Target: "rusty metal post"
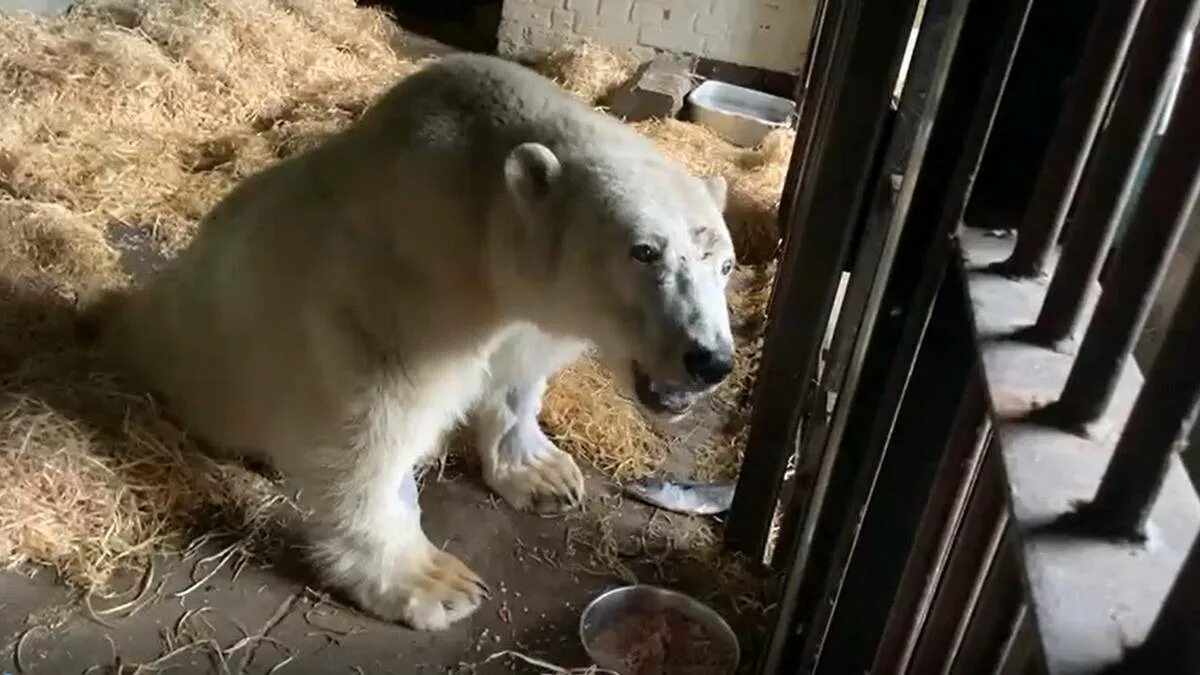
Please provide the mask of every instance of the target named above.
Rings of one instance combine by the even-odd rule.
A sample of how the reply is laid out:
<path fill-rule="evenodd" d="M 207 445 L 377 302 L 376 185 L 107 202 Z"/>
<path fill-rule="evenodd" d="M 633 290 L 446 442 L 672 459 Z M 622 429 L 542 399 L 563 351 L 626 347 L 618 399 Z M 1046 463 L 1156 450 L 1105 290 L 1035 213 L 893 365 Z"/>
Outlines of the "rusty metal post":
<path fill-rule="evenodd" d="M 1115 255 L 1105 287 L 1059 400 L 1045 410 L 1046 419 L 1070 428 L 1094 423 L 1106 412 L 1120 374 L 1148 315 L 1172 254 L 1187 223 L 1200 183 L 1197 176 L 1200 165 L 1200 133 L 1196 133 L 1196 123 L 1200 118 L 1200 50 L 1192 50 L 1188 58 L 1179 98 L 1161 146 L 1133 212 L 1128 233 Z"/>
<path fill-rule="evenodd" d="M 1164 480 L 1173 455 L 1183 449 L 1189 441 L 1196 403 L 1200 395 L 1200 359 L 1195 358 L 1200 342 L 1200 272 L 1194 272 L 1178 305 L 1163 345 L 1151 368 L 1093 501 L 1081 510 L 1095 529 L 1123 537 L 1138 538 Z M 1200 173 L 1193 155 L 1192 200 L 1200 191 Z"/>
<path fill-rule="evenodd" d="M 1031 277 L 1044 273 L 1050 249 L 1056 244 L 1076 193 L 1076 189 L 1121 73 L 1123 64 L 1146 0 L 1103 3 L 1091 26 L 1069 99 L 1060 115 L 1028 208 L 1017 232 L 1017 243 L 1009 259 L 999 264 L 996 270 L 1012 276 Z"/>
<path fill-rule="evenodd" d="M 803 113 L 815 117 L 801 125 L 816 124 L 793 197 L 794 207 L 772 295 L 760 366 L 753 393 L 752 418 L 744 458 L 724 535 L 728 547 L 757 559 L 762 559 L 782 485 L 782 478 L 815 384 L 817 359 L 863 201 L 868 197 L 869 177 L 888 113 L 888 104 L 918 0 L 881 3 L 862 0 L 840 0 L 827 9 L 831 42 L 816 48 L 832 50 L 828 60 L 831 70 L 823 83 L 819 109 L 806 104 Z"/>
<path fill-rule="evenodd" d="M 1118 227 L 1134 193 L 1136 169 L 1142 162 L 1154 134 L 1160 113 L 1171 92 L 1165 75 L 1179 44 L 1183 26 L 1194 26 L 1200 3 L 1195 0 L 1148 0 L 1131 44 L 1123 83 L 1116 95 L 1108 124 L 1101 134 L 1088 176 L 1081 187 L 1074 222 L 1035 324 L 1023 333 L 1024 338 L 1043 344 L 1055 345 L 1069 339 L 1079 324 L 1087 294 L 1098 279 L 1105 256 L 1111 247 Z"/>
<path fill-rule="evenodd" d="M 1165 139 L 1163 151 L 1151 170 L 1146 191 L 1139 204 L 1129 239 L 1118 253 L 1109 290 L 1105 294 L 1068 381 L 1068 390 L 1060 401 L 1069 413 L 1092 412 L 1102 401 L 1089 387 L 1099 386 L 1083 368 L 1102 368 L 1106 359 L 1127 358 L 1130 325 L 1145 314 L 1165 268 L 1165 262 L 1193 210 L 1200 191 L 1200 135 L 1194 132 L 1200 113 L 1200 49 L 1189 57 L 1190 74 L 1184 81 L 1177 109 Z M 1150 370 L 1094 499 L 1083 511 L 1095 516 L 1094 524 L 1119 535 L 1137 536 L 1161 486 L 1171 455 L 1187 443 L 1191 416 L 1200 392 L 1200 360 L 1195 357 L 1200 342 L 1200 273 L 1193 271 L 1175 311 L 1164 341 Z"/>

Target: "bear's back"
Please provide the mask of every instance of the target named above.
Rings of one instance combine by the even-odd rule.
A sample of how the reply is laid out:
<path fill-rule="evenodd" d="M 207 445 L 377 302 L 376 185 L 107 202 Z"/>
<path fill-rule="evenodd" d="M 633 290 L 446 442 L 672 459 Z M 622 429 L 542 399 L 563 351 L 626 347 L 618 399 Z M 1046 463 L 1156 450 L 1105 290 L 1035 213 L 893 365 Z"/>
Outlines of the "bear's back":
<path fill-rule="evenodd" d="M 590 107 L 547 78 L 523 66 L 496 57 L 473 54 L 449 56 L 402 81 L 371 107 L 353 131 L 368 133 L 380 145 L 398 144 L 404 148 L 439 152 L 467 151 L 475 162 L 496 166 L 517 143 L 542 142 L 564 160 L 592 158 L 600 161 L 615 154 L 660 158 L 653 144 L 619 121 Z"/>

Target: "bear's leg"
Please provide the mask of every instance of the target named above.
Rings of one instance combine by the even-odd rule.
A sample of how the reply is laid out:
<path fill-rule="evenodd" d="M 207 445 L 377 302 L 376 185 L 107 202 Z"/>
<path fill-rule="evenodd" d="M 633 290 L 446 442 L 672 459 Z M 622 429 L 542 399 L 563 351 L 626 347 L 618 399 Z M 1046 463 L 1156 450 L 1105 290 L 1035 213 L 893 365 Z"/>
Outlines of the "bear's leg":
<path fill-rule="evenodd" d="M 565 365 L 579 357 L 586 347 L 578 342 L 561 340 L 530 327 L 507 339 L 491 358 L 489 366 L 490 378 L 483 397 L 475 411 L 473 421 L 485 482 L 515 508 L 547 513 L 560 512 L 579 504 L 584 492 L 583 476 L 575 461 L 552 442 L 540 428 L 538 418 L 548 378 Z"/>
<path fill-rule="evenodd" d="M 439 436 L 421 431 L 433 428 L 405 413 L 399 421 L 395 413 L 388 419 L 364 420 L 363 430 L 344 452 L 311 453 L 304 464 L 299 480 L 305 505 L 311 509 L 310 523 L 313 558 L 318 571 L 332 586 L 342 589 L 361 608 L 384 619 L 398 621 L 419 630 L 440 630 L 471 614 L 489 594 L 485 584 L 463 562 L 433 545 L 422 531 L 413 464 L 421 456 L 412 450 L 435 445 Z M 429 436 L 400 447 L 386 427 L 400 421 L 399 428 L 413 430 L 412 436 Z"/>

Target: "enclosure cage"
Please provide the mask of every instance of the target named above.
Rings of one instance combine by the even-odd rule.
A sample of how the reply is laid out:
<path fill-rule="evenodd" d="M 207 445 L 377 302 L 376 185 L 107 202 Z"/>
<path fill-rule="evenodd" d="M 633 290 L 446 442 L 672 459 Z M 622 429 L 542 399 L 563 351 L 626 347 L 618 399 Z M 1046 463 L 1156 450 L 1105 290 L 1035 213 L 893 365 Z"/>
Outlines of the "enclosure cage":
<path fill-rule="evenodd" d="M 771 633 L 755 667 L 762 673 L 990 673 L 1199 672 L 1200 502 L 1178 454 L 1189 442 L 1200 388 L 1200 281 L 1194 249 L 1178 249 L 1200 190 L 1200 57 L 1191 44 L 1200 8 L 1197 0 L 1134 0 L 1112 3 L 1035 3 L 1030 0 L 824 0 L 818 8 L 810 58 L 797 98 L 802 116 L 780 214 L 785 246 L 774 289 L 744 464 L 725 535 L 728 547 L 768 563 L 784 579 Z M 1061 105 L 1036 107 L 1044 147 L 1012 149 L 997 129 L 1007 110 L 1029 104 L 1016 83 L 1036 72 L 1049 45 L 1076 39 L 1079 48 L 1065 51 Z M 1015 179 L 990 183 L 988 200 L 1020 206 L 1010 223 L 968 211 L 990 140 L 997 161 L 1026 160 L 1006 172 L 1029 174 L 1027 195 Z M 1131 358 L 1153 308 L 1171 318 L 1153 355 Z M 1076 12 L 1074 35 L 1047 29 L 1046 12 Z"/>

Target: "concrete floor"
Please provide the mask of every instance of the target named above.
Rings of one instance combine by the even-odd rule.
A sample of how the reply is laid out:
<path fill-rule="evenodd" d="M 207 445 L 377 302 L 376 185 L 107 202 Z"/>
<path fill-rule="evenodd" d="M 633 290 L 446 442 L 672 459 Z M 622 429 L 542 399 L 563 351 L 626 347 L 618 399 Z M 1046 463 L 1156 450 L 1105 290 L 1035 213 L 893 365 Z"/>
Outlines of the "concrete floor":
<path fill-rule="evenodd" d="M 419 633 L 331 604 L 304 586 L 305 573 L 288 564 L 299 557 L 293 552 L 274 552 L 262 563 L 247 564 L 235 581 L 231 564 L 182 599 L 171 595 L 192 585 L 191 577 L 201 578 L 212 566 L 194 572 L 195 561 L 165 560 L 156 565 L 156 578 L 167 578 L 159 600 L 128 618 L 99 623 L 48 574 L 0 574 L 0 673 L 131 673 L 135 664 L 152 662 L 173 650 L 167 636 L 181 628 L 195 639 L 210 638 L 227 650 L 246 635 L 266 635 L 229 654 L 228 672 L 265 673 L 530 673 L 545 672 L 518 662 L 487 658 L 504 650 L 515 650 L 568 668 L 589 664 L 576 636 L 580 610 L 591 599 L 608 588 L 626 584 L 615 571 L 598 569 L 586 546 L 567 546 L 575 532 L 594 533 L 602 516 L 630 555 L 621 559 L 642 582 L 661 583 L 708 598 L 743 638 L 744 664 L 749 661 L 765 620 L 763 608 L 739 612 L 734 590 L 717 589 L 712 570 L 671 550 L 651 561 L 644 550 L 661 551 L 662 543 L 640 541 L 651 519 L 665 516 L 628 501 L 605 513 L 594 496 L 588 512 L 550 518 L 518 513 L 490 499 L 485 488 L 471 476 L 459 475 L 429 484 L 422 494 L 427 534 L 470 564 L 491 586 L 495 596 L 472 617 L 442 633 Z M 208 649 L 195 647 L 155 666 L 185 673 L 223 672 Z M 116 588 L 136 588 L 140 581 L 136 573 L 115 583 Z M 599 479 L 589 478 L 592 496 L 610 491 Z M 95 601 L 98 612 L 131 597 Z M 675 531 L 696 524 L 691 519 L 675 518 Z M 293 660 L 272 671 L 288 656 Z"/>

